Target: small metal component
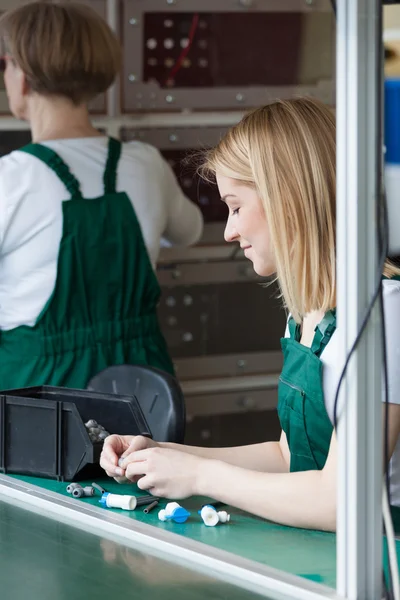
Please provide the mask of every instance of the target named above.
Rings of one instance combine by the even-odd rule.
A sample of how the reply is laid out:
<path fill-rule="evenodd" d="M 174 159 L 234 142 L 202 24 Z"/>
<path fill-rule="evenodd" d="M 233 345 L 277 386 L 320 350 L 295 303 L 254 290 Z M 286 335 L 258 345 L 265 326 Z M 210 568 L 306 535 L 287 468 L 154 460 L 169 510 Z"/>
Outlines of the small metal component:
<path fill-rule="evenodd" d="M 81 498 L 84 494 L 84 492 L 82 486 L 78 485 L 80 486 L 74 488 L 72 492 L 72 496 L 75 498 Z"/>
<path fill-rule="evenodd" d="M 174 96 L 173 96 L 169 94 L 165 97 L 166 102 L 169 103 L 173 103 L 175 100 Z"/>
<path fill-rule="evenodd" d="M 98 440 L 101 441 L 105 440 L 110 434 L 110 433 L 104 430 L 98 434 Z"/>
<path fill-rule="evenodd" d="M 166 2 L 168 5 L 172 5 L 176 4 L 176 0 L 166 0 Z"/>
<path fill-rule="evenodd" d="M 96 427 L 98 426 L 97 421 L 96 421 L 92 419 L 85 423 L 85 427 L 89 429 L 92 428 Z"/>
<path fill-rule="evenodd" d="M 97 437 L 101 431 L 100 428 L 96 427 L 91 427 L 93 428 L 89 428 L 89 433 Z"/>
<path fill-rule="evenodd" d="M 245 368 L 247 365 L 247 361 L 242 359 L 239 359 L 237 362 L 237 367 L 241 369 Z"/>
<path fill-rule="evenodd" d="M 128 78 L 130 82 L 135 82 L 137 79 L 136 75 L 134 74 L 129 74 Z"/>
<path fill-rule="evenodd" d="M 83 489 L 83 496 L 87 497 L 91 497 L 94 496 L 95 492 L 95 491 L 94 487 L 90 486 L 85 486 Z"/>
<path fill-rule="evenodd" d="M 129 24 L 133 26 L 139 25 L 138 24 L 138 19 L 136 18 L 132 18 L 129 20 Z"/>
<path fill-rule="evenodd" d="M 310 6 L 313 5 L 314 1 L 315 0 L 305 0 L 305 3 Z"/>
<path fill-rule="evenodd" d="M 245 98 L 244 94 L 240 93 L 236 94 L 236 101 L 239 102 L 243 102 Z"/>
<path fill-rule="evenodd" d="M 147 505 L 154 503 L 154 501 L 159 501 L 159 497 L 156 497 L 151 495 L 148 495 L 144 496 L 139 496 L 136 498 L 137 500 L 136 506 Z"/>
<path fill-rule="evenodd" d="M 159 502 L 160 501 L 156 500 L 149 505 L 142 511 L 146 514 L 147 514 L 157 506 Z"/>
<path fill-rule="evenodd" d="M 169 137 L 169 141 L 174 143 L 178 141 L 179 139 L 177 135 L 175 134 L 170 134 Z"/>
<path fill-rule="evenodd" d="M 66 491 L 67 493 L 72 494 L 73 490 L 78 487 L 82 487 L 77 483 L 73 482 L 67 486 Z"/>
<path fill-rule="evenodd" d="M 92 487 L 99 491 L 101 495 L 105 493 L 107 491 L 98 484 L 94 482 L 91 483 Z"/>
<path fill-rule="evenodd" d="M 239 0 L 239 4 L 245 7 L 249 7 L 253 5 L 253 0 Z"/>

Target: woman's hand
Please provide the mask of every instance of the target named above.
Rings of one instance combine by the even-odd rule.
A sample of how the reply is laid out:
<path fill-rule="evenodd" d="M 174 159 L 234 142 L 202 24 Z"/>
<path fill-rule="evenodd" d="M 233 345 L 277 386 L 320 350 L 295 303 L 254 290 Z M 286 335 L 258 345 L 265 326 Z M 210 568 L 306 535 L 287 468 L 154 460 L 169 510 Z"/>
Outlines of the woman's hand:
<path fill-rule="evenodd" d="M 122 463 L 127 478 L 131 481 L 137 481 L 138 487 L 143 490 L 150 490 L 153 495 L 163 497 L 175 499 L 182 499 L 197 494 L 199 473 L 201 467 L 206 463 L 207 459 L 176 450 L 158 446 L 132 452 Z"/>
<path fill-rule="evenodd" d="M 158 447 L 158 443 L 149 438 L 142 436 L 118 435 L 112 435 L 107 437 L 104 443 L 100 459 L 100 466 L 106 471 L 107 475 L 113 478 L 120 483 L 127 482 L 128 480 L 125 475 L 125 468 L 123 460 L 134 452 L 148 448 Z"/>

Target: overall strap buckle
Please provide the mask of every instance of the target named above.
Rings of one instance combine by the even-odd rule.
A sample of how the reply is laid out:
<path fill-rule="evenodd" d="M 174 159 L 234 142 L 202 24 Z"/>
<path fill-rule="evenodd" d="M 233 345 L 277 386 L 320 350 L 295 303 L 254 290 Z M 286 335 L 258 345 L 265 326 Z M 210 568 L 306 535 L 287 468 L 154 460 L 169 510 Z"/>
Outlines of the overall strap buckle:
<path fill-rule="evenodd" d="M 323 351 L 330 340 L 333 334 L 336 329 L 336 309 L 328 311 L 323 318 L 321 322 L 317 325 L 315 329 L 315 333 L 311 348 L 312 352 L 317 356 L 320 357 Z"/>

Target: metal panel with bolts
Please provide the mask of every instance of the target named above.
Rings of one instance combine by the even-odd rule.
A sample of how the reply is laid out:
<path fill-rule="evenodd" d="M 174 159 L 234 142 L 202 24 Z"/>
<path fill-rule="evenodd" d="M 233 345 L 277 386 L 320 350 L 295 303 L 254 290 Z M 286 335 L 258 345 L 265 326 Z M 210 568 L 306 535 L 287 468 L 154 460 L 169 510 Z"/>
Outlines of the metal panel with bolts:
<path fill-rule="evenodd" d="M 198 204 L 202 211 L 206 222 L 226 221 L 227 215 L 227 206 L 221 202 L 217 186 L 201 180 L 195 172 L 201 160 L 200 150 L 210 147 L 215 146 L 228 129 L 222 126 L 220 127 L 175 127 L 141 128 L 137 129 L 127 128 L 121 128 L 121 140 L 126 141 L 136 140 L 152 144 L 159 149 L 172 168 L 185 194 L 194 202 Z M 222 234 L 217 243 L 223 243 Z"/>
<path fill-rule="evenodd" d="M 334 104 L 334 21 L 329 0 L 260 0 L 256 2 L 245 0 L 238 2 L 234 0 L 145 0 L 123 0 L 123 13 L 124 61 L 122 87 L 122 112 L 192 109 L 244 108 L 264 104 L 275 99 L 300 95 L 314 96 L 330 104 Z"/>

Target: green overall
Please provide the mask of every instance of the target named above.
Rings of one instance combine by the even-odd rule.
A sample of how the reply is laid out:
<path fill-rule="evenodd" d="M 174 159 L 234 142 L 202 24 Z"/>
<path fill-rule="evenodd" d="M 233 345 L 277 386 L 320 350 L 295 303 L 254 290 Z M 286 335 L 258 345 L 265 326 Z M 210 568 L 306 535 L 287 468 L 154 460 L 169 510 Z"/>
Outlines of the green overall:
<path fill-rule="evenodd" d="M 59 251 L 56 284 L 52 295 L 33 327 L 23 326 L 0 332 L 0 390 L 30 386 L 49 385 L 80 388 L 85 388 L 90 378 L 106 367 L 118 364 L 138 364 L 149 365 L 173 373 L 173 367 L 157 318 L 156 310 L 160 295 L 160 289 L 149 259 L 138 220 L 127 193 L 116 191 L 117 167 L 121 152 L 121 143 L 110 137 L 107 162 L 104 174 L 104 196 L 88 200 L 82 197 L 79 183 L 59 156 L 50 149 L 39 144 L 31 144 L 21 149 L 42 161 L 53 170 L 65 186 L 71 198 L 62 203 L 63 217 L 63 231 Z"/>
<path fill-rule="evenodd" d="M 300 327 L 291 317 L 289 321 L 290 338 L 282 338 L 281 342 L 284 358 L 283 370 L 280 377 L 278 389 L 278 413 L 282 429 L 286 435 L 290 453 L 290 471 L 320 470 L 324 467 L 329 451 L 333 427 L 326 410 L 324 398 L 322 374 L 323 364 L 320 357 L 336 328 L 336 311 L 328 311 L 316 329 L 314 338 L 310 348 L 305 346 L 300 343 L 301 334 Z M 392 506 L 391 508 L 395 531 L 400 532 L 400 508 Z"/>
<path fill-rule="evenodd" d="M 333 428 L 325 407 L 323 388 L 321 355 L 336 328 L 336 318 L 335 311 L 328 311 L 317 328 L 311 347 L 306 347 L 300 343 L 301 332 L 300 327 L 291 317 L 289 321 L 289 327 L 290 337 L 281 339 L 284 360 L 283 369 L 279 380 L 278 393 L 278 413 L 282 428 L 286 435 L 291 456 L 290 465 L 290 471 L 321 470 L 324 466 L 328 455 Z"/>

